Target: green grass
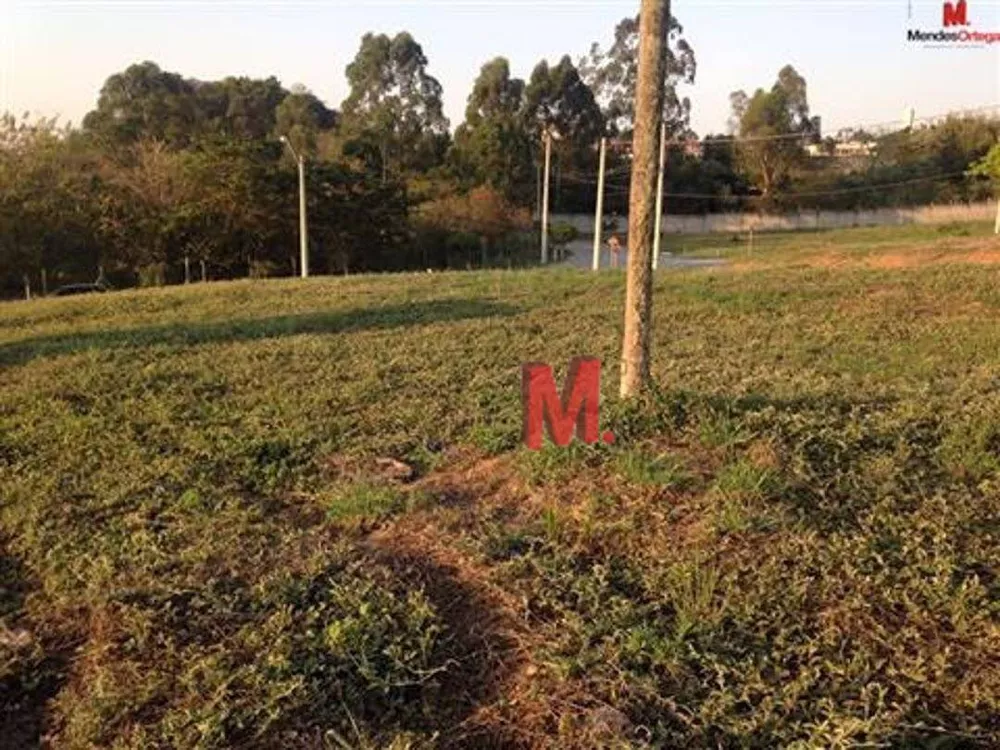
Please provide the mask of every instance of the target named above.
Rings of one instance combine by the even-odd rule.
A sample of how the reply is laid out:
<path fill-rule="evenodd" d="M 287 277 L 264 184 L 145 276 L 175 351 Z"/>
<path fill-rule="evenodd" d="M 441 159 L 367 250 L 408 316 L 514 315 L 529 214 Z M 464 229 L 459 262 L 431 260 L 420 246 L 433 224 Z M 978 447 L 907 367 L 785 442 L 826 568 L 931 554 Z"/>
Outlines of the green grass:
<path fill-rule="evenodd" d="M 862 227 L 850 229 L 822 229 L 806 231 L 775 231 L 755 233 L 752 249 L 749 243 L 749 232 L 742 232 L 680 235 L 669 236 L 666 240 L 665 250 L 679 255 L 708 258 L 745 258 L 778 257 L 784 260 L 792 260 L 810 251 L 831 249 L 865 255 L 878 252 L 887 247 L 898 247 L 907 242 L 917 243 L 938 242 L 952 238 L 981 237 L 992 231 L 993 223 L 978 222 L 938 225 L 909 224 L 896 226 Z"/>
<path fill-rule="evenodd" d="M 983 226 L 965 236 L 921 227 L 792 235 L 760 262 L 719 269 L 660 272 L 655 282 L 654 389 L 638 403 L 622 404 L 615 396 L 624 293 L 621 273 L 550 270 L 240 282 L 4 304 L 0 317 L 0 746 L 139 747 L 993 747 L 1000 743 L 1000 386 L 1000 265 L 939 262 L 888 267 L 860 262 L 829 268 L 809 259 L 904 256 L 920 243 L 959 254 L 1000 249 Z M 572 356 L 602 358 L 603 428 L 615 431 L 614 446 L 520 449 L 519 365 L 532 359 L 552 363 L 560 380 Z M 413 478 L 385 477 L 379 457 L 413 466 Z"/>

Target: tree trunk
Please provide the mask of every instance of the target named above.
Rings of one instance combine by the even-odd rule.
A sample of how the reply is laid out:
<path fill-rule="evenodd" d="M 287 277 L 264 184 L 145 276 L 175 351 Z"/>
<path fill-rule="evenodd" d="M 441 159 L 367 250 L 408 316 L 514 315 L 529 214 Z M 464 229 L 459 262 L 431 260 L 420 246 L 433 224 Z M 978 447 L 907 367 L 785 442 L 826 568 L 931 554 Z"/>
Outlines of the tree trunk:
<path fill-rule="evenodd" d="M 621 365 L 620 395 L 624 398 L 635 397 L 649 380 L 649 355 L 652 299 L 652 252 L 655 215 L 655 196 L 658 171 L 658 137 L 662 114 L 666 37 L 669 15 L 669 0 L 641 0 L 633 151 L 628 220 L 628 261 L 625 321 Z"/>

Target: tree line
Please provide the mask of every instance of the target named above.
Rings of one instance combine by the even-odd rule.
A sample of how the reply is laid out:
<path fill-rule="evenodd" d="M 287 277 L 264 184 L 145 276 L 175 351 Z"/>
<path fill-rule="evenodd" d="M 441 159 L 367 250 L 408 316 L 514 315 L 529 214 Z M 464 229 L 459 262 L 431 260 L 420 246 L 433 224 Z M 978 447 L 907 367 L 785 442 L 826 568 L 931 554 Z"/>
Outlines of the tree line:
<path fill-rule="evenodd" d="M 424 48 L 409 34 L 366 34 L 346 72 L 349 94 L 336 110 L 301 86 L 284 87 L 275 77 L 200 81 L 143 61 L 109 77 L 79 128 L 4 114 L 0 120 L 0 284 L 6 294 L 17 293 L 26 279 L 36 287 L 92 277 L 99 267 L 113 284 L 160 284 L 189 278 L 292 274 L 297 269 L 296 170 L 279 137 L 306 156 L 311 266 L 321 273 L 522 264 L 535 257 L 532 218 L 540 202 L 541 131 L 554 129 L 552 210 L 559 212 L 590 212 L 594 206 L 598 142 L 608 137 L 607 212 L 626 213 L 637 58 L 638 22 L 630 16 L 617 24 L 606 47 L 596 43 L 578 60 L 539 61 L 526 80 L 515 77 L 503 56 L 484 63 L 468 97 L 464 120 L 453 130 L 443 111 L 441 84 L 430 74 Z M 691 102 L 679 92 L 696 78 L 696 58 L 676 18 L 670 18 L 661 117 L 669 143 L 666 187 L 670 212 L 705 212 L 743 208 L 843 207 L 892 200 L 902 203 L 973 199 L 987 188 L 965 177 L 915 183 L 919 178 L 961 173 L 997 140 L 997 121 L 983 118 L 953 120 L 937 127 L 903 131 L 880 139 L 874 158 L 850 168 L 805 158 L 804 145 L 820 138 L 817 119 L 810 116 L 805 78 L 788 65 L 771 88 L 733 94 L 731 133 L 699 140 L 690 128 Z M 853 191 L 885 181 L 910 181 L 906 191 Z"/>

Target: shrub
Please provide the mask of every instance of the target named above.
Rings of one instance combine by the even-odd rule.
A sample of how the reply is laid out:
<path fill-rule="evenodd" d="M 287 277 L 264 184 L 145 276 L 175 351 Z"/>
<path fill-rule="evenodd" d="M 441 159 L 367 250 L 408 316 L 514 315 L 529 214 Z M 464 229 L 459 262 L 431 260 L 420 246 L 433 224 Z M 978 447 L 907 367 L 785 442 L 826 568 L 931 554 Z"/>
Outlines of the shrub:
<path fill-rule="evenodd" d="M 166 281 L 166 272 L 167 268 L 165 263 L 160 262 L 145 265 L 139 268 L 138 273 L 139 287 L 152 287 L 165 285 Z"/>
<path fill-rule="evenodd" d="M 250 278 L 258 279 L 274 277 L 278 275 L 279 268 L 277 264 L 271 261 L 261 260 L 252 260 L 249 265 L 249 274 Z"/>
<path fill-rule="evenodd" d="M 467 193 L 454 193 L 428 201 L 417 209 L 415 225 L 418 232 L 425 240 L 435 238 L 445 246 L 424 249 L 428 265 L 441 265 L 440 260 L 448 261 L 457 247 L 461 249 L 463 259 L 479 257 L 479 263 L 485 266 L 507 238 L 529 228 L 531 223 L 528 211 L 512 204 L 497 191 L 489 187 L 478 187 Z"/>

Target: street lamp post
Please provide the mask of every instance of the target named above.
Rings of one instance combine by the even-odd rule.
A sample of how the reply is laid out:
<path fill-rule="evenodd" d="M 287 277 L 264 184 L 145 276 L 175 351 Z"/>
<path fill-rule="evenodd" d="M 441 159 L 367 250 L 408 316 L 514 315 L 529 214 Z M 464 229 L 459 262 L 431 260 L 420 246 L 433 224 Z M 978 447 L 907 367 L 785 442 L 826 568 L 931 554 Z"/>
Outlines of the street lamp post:
<path fill-rule="evenodd" d="M 544 146 L 544 172 L 542 194 L 541 219 L 541 262 L 544 266 L 548 261 L 548 234 L 549 212 L 549 188 L 551 161 L 551 145 L 553 140 L 560 140 L 561 136 L 552 126 L 546 126 L 542 134 Z"/>
<path fill-rule="evenodd" d="M 306 279 L 309 275 L 309 266 L 307 220 L 305 174 L 304 155 L 296 152 L 286 136 L 281 136 L 280 140 L 287 146 L 297 164 L 298 171 L 300 236 L 300 261 L 301 277 Z"/>
<path fill-rule="evenodd" d="M 544 167 L 541 221 L 541 262 L 544 266 L 548 261 L 548 230 L 549 196 L 550 165 L 551 157 L 551 133 L 547 130 L 543 133 L 544 147 Z"/>

